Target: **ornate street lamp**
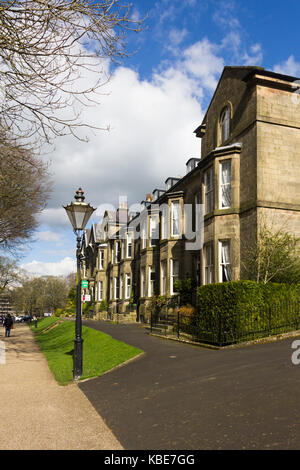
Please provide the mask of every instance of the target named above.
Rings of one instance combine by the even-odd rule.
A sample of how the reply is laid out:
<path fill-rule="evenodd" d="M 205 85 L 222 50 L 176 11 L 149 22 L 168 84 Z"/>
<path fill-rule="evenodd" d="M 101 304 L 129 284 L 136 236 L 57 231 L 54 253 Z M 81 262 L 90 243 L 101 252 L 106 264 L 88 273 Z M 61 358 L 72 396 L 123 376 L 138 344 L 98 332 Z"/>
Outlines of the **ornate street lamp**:
<path fill-rule="evenodd" d="M 74 349 L 73 362 L 73 374 L 74 380 L 78 380 L 82 375 L 82 370 L 83 356 L 82 352 L 83 348 L 82 329 L 81 306 L 81 267 L 82 259 L 81 248 L 82 236 L 81 231 L 83 231 L 92 214 L 96 209 L 84 202 L 84 191 L 80 188 L 76 191 L 75 200 L 66 206 L 63 206 L 69 218 L 77 238 L 77 249 L 76 253 L 77 261 L 77 292 L 76 315 Z"/>

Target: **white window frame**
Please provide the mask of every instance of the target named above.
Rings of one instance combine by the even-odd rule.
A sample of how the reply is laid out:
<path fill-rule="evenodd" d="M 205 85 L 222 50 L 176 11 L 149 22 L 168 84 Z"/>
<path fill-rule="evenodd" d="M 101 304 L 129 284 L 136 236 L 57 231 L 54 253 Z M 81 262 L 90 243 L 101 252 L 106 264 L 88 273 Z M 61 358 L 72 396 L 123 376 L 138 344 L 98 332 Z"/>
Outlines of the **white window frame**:
<path fill-rule="evenodd" d="M 205 171 L 204 175 L 204 179 L 205 201 L 205 214 L 208 214 L 214 211 L 214 170 L 213 166 L 212 166 Z"/>
<path fill-rule="evenodd" d="M 204 285 L 210 284 L 214 282 L 214 261 L 213 248 L 213 244 L 211 243 L 207 243 L 203 248 L 204 273 Z"/>
<path fill-rule="evenodd" d="M 128 299 L 130 298 L 131 292 L 131 278 L 129 274 L 125 274 L 125 298 Z M 129 279 L 129 283 L 128 281 Z"/>
<path fill-rule="evenodd" d="M 114 280 L 114 300 L 119 300 L 119 277 L 116 277 L 115 275 Z"/>
<path fill-rule="evenodd" d="M 121 241 L 119 240 L 115 242 L 115 263 L 118 264 L 120 262 L 121 258 Z"/>
<path fill-rule="evenodd" d="M 151 247 L 156 246 L 157 237 L 159 234 L 158 230 L 159 224 L 159 220 L 158 215 L 153 215 L 149 217 L 149 244 Z M 152 235 L 154 231 L 155 238 L 153 237 L 152 236 Z M 152 243 L 152 240 L 154 240 L 154 243 Z"/>
<path fill-rule="evenodd" d="M 160 292 L 161 290 L 161 295 L 166 295 L 167 293 L 167 262 L 168 261 L 165 260 L 161 261 L 161 285 Z"/>
<path fill-rule="evenodd" d="M 181 207 L 180 200 L 173 200 L 175 201 L 171 201 L 171 233 L 172 237 L 177 238 L 181 236 L 182 224 L 181 215 L 182 217 L 181 211 Z M 174 232 L 174 227 L 178 224 L 178 228 Z M 179 209 L 174 210 L 175 208 L 176 207 Z"/>
<path fill-rule="evenodd" d="M 112 264 L 114 264 L 114 260 L 115 262 L 114 257 L 114 244 L 112 244 L 111 247 L 111 260 Z"/>
<path fill-rule="evenodd" d="M 146 269 L 147 268 L 143 267 L 141 269 L 141 296 L 143 299 L 146 295 Z"/>
<path fill-rule="evenodd" d="M 224 283 L 222 282 L 227 282 L 231 281 L 231 245 L 230 240 L 220 240 L 219 243 L 219 282 Z M 227 254 L 228 258 L 229 259 L 225 260 L 223 254 L 223 249 L 226 245 L 228 248 L 228 252 Z M 227 278 L 224 279 L 224 274 L 226 278 L 226 273 L 223 271 L 228 271 L 227 274 Z"/>
<path fill-rule="evenodd" d="M 104 268 L 104 250 L 101 249 L 99 252 L 99 270 L 103 270 Z"/>
<path fill-rule="evenodd" d="M 165 204 L 163 204 L 161 210 L 161 238 L 162 240 L 169 239 L 170 225 L 170 209 L 169 205 Z"/>
<path fill-rule="evenodd" d="M 110 278 L 110 300 L 114 299 L 113 298 L 113 278 Z"/>
<path fill-rule="evenodd" d="M 202 210 L 201 197 L 201 192 L 197 192 L 199 193 L 196 193 L 194 198 L 195 204 L 194 215 L 195 213 L 195 232 L 198 233 L 201 227 L 200 221 L 201 221 Z"/>
<path fill-rule="evenodd" d="M 127 258 L 131 258 L 132 256 L 132 238 L 133 238 L 131 233 L 128 233 L 127 235 L 126 252 L 126 256 Z M 129 246 L 130 248 L 130 255 L 129 252 Z"/>
<path fill-rule="evenodd" d="M 170 291 L 171 295 L 173 295 L 177 294 L 174 289 L 174 285 L 175 281 L 179 279 L 179 261 L 174 259 L 170 259 Z M 177 273 L 174 273 L 174 267 L 175 263 L 177 263 L 178 271 Z"/>
<path fill-rule="evenodd" d="M 123 279 L 123 275 L 121 275 L 120 278 L 120 284 L 119 295 L 119 299 L 122 299 L 123 297 L 123 290 L 124 284 Z"/>
<path fill-rule="evenodd" d="M 148 297 L 152 297 L 154 294 L 154 280 L 151 280 L 151 277 L 152 273 L 155 273 L 154 267 L 150 266 L 148 268 Z"/>
<path fill-rule="evenodd" d="M 103 281 L 98 281 L 98 301 L 102 301 L 103 299 Z"/>
<path fill-rule="evenodd" d="M 146 243 L 147 241 L 147 218 L 144 218 L 141 222 L 141 239 L 142 237 L 141 243 L 142 249 L 145 249 L 147 245 Z"/>
<path fill-rule="evenodd" d="M 230 208 L 232 204 L 231 193 L 231 160 L 224 160 L 219 163 L 220 170 L 219 173 L 219 209 L 226 209 Z M 223 170 L 226 166 L 228 167 L 229 165 L 229 181 L 223 183 Z M 229 200 L 229 205 L 224 203 L 224 205 L 223 206 L 224 199 L 223 195 L 225 190 L 228 194 L 227 197 Z"/>

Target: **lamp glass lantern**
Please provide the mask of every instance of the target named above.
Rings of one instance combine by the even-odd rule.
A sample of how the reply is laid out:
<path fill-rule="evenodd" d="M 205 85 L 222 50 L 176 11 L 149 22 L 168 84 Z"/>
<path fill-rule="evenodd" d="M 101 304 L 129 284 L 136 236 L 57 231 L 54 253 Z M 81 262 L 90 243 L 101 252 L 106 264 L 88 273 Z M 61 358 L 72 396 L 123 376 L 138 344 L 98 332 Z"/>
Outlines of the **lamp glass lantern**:
<path fill-rule="evenodd" d="M 75 199 L 76 201 L 71 202 L 68 206 L 63 206 L 66 212 L 73 227 L 74 231 L 80 231 L 84 230 L 92 214 L 96 209 L 84 202 L 85 196 L 84 198 L 84 193 L 80 187 L 76 192 Z"/>

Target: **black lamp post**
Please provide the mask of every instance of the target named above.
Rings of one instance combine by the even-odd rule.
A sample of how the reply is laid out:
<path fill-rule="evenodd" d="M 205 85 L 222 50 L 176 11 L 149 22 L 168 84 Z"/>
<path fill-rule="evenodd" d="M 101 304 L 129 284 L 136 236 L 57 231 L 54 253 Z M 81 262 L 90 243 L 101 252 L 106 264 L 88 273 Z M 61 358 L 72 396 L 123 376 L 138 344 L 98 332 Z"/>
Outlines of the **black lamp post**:
<path fill-rule="evenodd" d="M 81 248 L 82 234 L 81 234 L 95 209 L 88 204 L 84 202 L 84 191 L 80 188 L 76 191 L 75 200 L 66 206 L 63 206 L 66 211 L 72 225 L 77 238 L 77 249 L 76 253 L 77 261 L 77 294 L 76 311 L 75 334 L 74 346 L 73 367 L 73 374 L 74 380 L 78 380 L 82 375 L 83 365 L 82 367 L 83 359 L 83 353 L 82 355 L 83 348 L 82 329 L 81 306 L 81 267 L 82 259 Z"/>

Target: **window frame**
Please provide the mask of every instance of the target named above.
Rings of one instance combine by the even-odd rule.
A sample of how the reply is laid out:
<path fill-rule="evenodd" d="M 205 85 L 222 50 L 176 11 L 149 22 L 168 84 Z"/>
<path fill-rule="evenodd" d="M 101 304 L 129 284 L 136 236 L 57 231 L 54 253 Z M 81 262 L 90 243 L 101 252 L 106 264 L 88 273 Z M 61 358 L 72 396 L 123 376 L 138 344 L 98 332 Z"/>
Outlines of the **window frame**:
<path fill-rule="evenodd" d="M 141 296 L 142 298 L 146 297 L 146 269 L 145 267 L 141 267 Z"/>
<path fill-rule="evenodd" d="M 222 110 L 219 121 L 219 146 L 223 145 L 229 138 L 230 136 L 230 132 L 231 114 L 231 110 L 229 105 L 226 105 Z"/>
<path fill-rule="evenodd" d="M 177 293 L 175 289 L 174 291 L 174 282 L 179 279 L 179 271 L 180 265 L 179 260 L 171 258 L 170 261 L 170 294 L 172 295 L 176 295 Z M 174 274 L 174 266 L 177 262 L 178 270 L 177 274 Z"/>
<path fill-rule="evenodd" d="M 132 258 L 132 242 L 133 236 L 132 238 L 132 233 L 128 233 L 127 235 L 126 244 L 126 258 Z M 130 251 L 130 255 L 129 253 Z"/>
<path fill-rule="evenodd" d="M 125 276 L 125 299 L 130 299 L 131 293 L 131 278 L 130 274 L 126 273 Z M 128 282 L 129 279 L 129 284 Z"/>
<path fill-rule="evenodd" d="M 168 265 L 167 260 L 163 260 L 162 259 L 160 268 L 161 272 L 161 280 L 160 291 L 163 296 L 167 295 L 167 278 L 168 272 L 167 274 Z"/>
<path fill-rule="evenodd" d="M 219 162 L 219 209 L 222 210 L 228 209 L 232 207 L 232 190 L 231 192 L 232 184 L 232 161 L 231 159 L 227 159 Z M 230 205 L 225 206 L 221 205 L 223 204 L 223 187 L 225 186 L 229 186 L 230 190 L 229 196 L 230 200 Z M 223 169 L 225 165 L 228 165 L 229 163 L 229 167 L 230 171 L 229 170 L 230 179 L 228 183 L 222 183 L 223 180 L 222 175 L 222 167 Z"/>
<path fill-rule="evenodd" d="M 213 244 L 211 241 L 210 243 L 206 243 L 203 248 L 203 260 L 204 276 L 203 283 L 204 285 L 208 285 L 214 283 L 214 255 Z M 208 248 L 210 250 L 209 257 L 208 254 Z M 208 257 L 210 263 L 208 265 Z"/>
<path fill-rule="evenodd" d="M 206 169 L 204 173 L 204 203 L 205 215 L 206 215 L 214 211 L 214 167 L 212 166 Z M 209 175 L 210 175 L 210 179 L 209 181 L 210 185 L 207 184 L 208 176 Z"/>
<path fill-rule="evenodd" d="M 104 250 L 102 249 L 100 250 L 99 251 L 99 270 L 104 270 Z"/>
<path fill-rule="evenodd" d="M 120 291 L 119 278 L 118 276 L 114 276 L 114 300 L 119 300 L 120 296 Z"/>
<path fill-rule="evenodd" d="M 155 280 L 153 279 L 151 279 L 151 275 L 156 273 L 153 267 L 154 266 L 149 266 L 148 269 L 148 297 L 152 297 L 154 294 L 154 286 Z"/>
<path fill-rule="evenodd" d="M 219 281 L 220 283 L 229 282 L 232 280 L 231 275 L 232 264 L 231 259 L 231 240 L 229 239 L 225 239 L 223 240 L 219 240 L 218 245 L 218 252 L 219 260 L 218 258 L 219 276 Z M 222 249 L 225 244 L 229 247 L 228 254 L 229 252 L 229 261 L 227 262 L 222 262 Z M 229 266 L 230 270 L 229 277 L 231 278 L 227 279 L 224 279 L 224 273 L 225 271 L 224 266 Z"/>
<path fill-rule="evenodd" d="M 171 236 L 174 238 L 178 238 L 181 236 L 182 230 L 182 217 L 181 204 L 179 199 L 177 199 L 171 201 Z M 177 214 L 178 216 L 178 233 L 174 233 L 174 221 L 176 221 L 174 214 Z M 178 208 L 178 212 L 174 211 L 175 204 Z"/>
<path fill-rule="evenodd" d="M 103 281 L 99 280 L 101 281 L 98 281 L 98 301 L 103 301 Z"/>

